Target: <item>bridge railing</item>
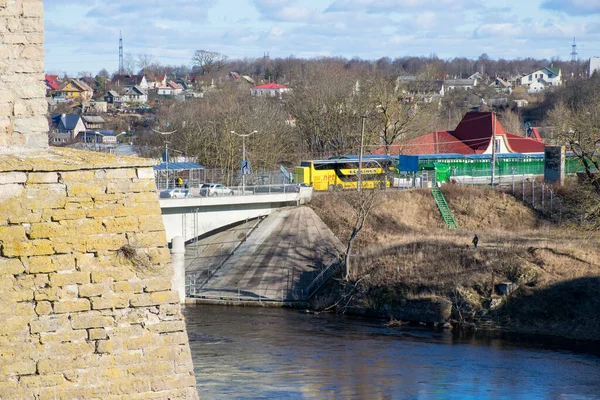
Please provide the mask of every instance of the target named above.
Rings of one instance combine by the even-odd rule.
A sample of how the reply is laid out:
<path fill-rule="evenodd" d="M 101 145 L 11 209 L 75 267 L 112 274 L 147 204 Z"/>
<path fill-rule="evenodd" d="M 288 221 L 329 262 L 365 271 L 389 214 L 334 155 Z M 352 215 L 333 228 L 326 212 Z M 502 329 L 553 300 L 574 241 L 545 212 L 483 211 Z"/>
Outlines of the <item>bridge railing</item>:
<path fill-rule="evenodd" d="M 238 288 L 198 289 L 188 293 L 186 297 L 211 300 L 242 302 L 291 302 L 304 301 L 306 298 L 306 292 L 302 289 L 276 289 L 262 288 L 258 287 L 251 290 L 251 291 Z"/>
<path fill-rule="evenodd" d="M 251 196 L 277 194 L 299 194 L 307 192 L 312 192 L 312 188 L 308 187 L 300 186 L 296 184 L 276 184 L 274 185 L 257 185 L 235 186 L 226 187 L 218 192 L 206 193 L 198 187 L 186 188 L 178 188 L 184 191 L 184 195 L 178 194 L 178 196 L 193 197 L 217 197 L 240 196 Z M 168 195 L 164 190 L 158 190 L 159 195 L 162 197 Z"/>

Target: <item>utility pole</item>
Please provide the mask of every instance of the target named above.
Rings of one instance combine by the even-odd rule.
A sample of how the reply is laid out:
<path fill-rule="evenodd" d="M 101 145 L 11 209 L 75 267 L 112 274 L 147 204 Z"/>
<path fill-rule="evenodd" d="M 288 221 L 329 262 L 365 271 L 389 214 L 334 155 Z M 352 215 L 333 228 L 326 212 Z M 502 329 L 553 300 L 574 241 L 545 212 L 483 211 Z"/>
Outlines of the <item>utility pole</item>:
<path fill-rule="evenodd" d="M 492 144 L 492 149 L 491 170 L 491 185 L 493 188 L 495 181 L 495 175 L 496 153 L 496 117 L 495 113 L 492 112 L 493 129 Z"/>
<path fill-rule="evenodd" d="M 359 159 L 358 174 L 357 172 L 358 178 L 358 184 L 357 191 L 361 193 L 362 185 L 362 165 L 363 153 L 364 137 L 365 121 L 367 117 L 366 115 L 362 115 L 361 118 L 362 124 L 361 133 L 360 146 Z"/>
<path fill-rule="evenodd" d="M 245 142 L 245 138 L 250 136 L 258 132 L 256 129 L 248 134 L 239 134 L 234 131 L 230 131 L 230 133 L 234 134 L 240 137 L 242 137 L 243 142 L 243 146 L 242 151 L 243 149 L 241 169 L 242 177 L 242 196 L 245 192 L 245 176 L 247 171 L 243 170 L 246 165 L 246 153 Z"/>

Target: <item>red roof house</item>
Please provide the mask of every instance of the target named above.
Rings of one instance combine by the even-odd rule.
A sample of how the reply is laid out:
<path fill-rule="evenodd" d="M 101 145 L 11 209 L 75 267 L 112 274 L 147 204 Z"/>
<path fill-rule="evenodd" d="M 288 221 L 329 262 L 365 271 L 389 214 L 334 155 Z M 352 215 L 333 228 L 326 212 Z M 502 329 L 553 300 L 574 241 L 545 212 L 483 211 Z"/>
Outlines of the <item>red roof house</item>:
<path fill-rule="evenodd" d="M 472 154 L 492 153 L 492 141 L 495 127 L 496 143 L 496 153 L 538 153 L 544 151 L 544 143 L 540 140 L 536 140 L 507 132 L 492 112 L 467 112 L 454 131 L 436 131 L 392 145 L 390 149 L 390 155 L 405 154 L 443 154 L 447 153 Z M 373 152 L 378 155 L 385 153 L 385 148 L 379 148 Z"/>
<path fill-rule="evenodd" d="M 252 96 L 264 96 L 281 97 L 283 93 L 289 92 L 291 89 L 286 86 L 274 83 L 261 84 L 263 85 L 254 86 L 251 90 Z"/>
<path fill-rule="evenodd" d="M 47 89 L 57 91 L 61 89 L 60 85 L 58 82 L 58 75 L 47 75 L 46 73 L 45 77 L 45 81 L 47 86 Z"/>

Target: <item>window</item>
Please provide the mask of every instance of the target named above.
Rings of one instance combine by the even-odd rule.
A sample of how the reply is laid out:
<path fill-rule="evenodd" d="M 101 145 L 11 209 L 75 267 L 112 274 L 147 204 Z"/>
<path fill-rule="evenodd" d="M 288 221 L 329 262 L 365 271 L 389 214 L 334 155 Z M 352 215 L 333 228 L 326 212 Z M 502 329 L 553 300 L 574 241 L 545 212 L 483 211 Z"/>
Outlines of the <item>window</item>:
<path fill-rule="evenodd" d="M 532 75 L 529 75 L 529 81 L 532 81 Z"/>
<path fill-rule="evenodd" d="M 497 138 L 496 140 L 495 138 L 495 152 L 498 153 L 501 151 L 501 139 Z"/>

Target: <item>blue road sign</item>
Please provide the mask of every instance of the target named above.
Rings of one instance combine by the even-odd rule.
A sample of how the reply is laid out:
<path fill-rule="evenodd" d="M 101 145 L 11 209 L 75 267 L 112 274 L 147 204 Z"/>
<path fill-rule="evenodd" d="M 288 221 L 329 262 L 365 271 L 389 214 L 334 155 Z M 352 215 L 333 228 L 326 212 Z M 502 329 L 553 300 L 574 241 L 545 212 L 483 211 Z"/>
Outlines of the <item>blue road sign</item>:
<path fill-rule="evenodd" d="M 243 160 L 241 163 L 241 173 L 244 175 L 248 175 L 251 173 L 250 164 L 248 160 Z"/>

